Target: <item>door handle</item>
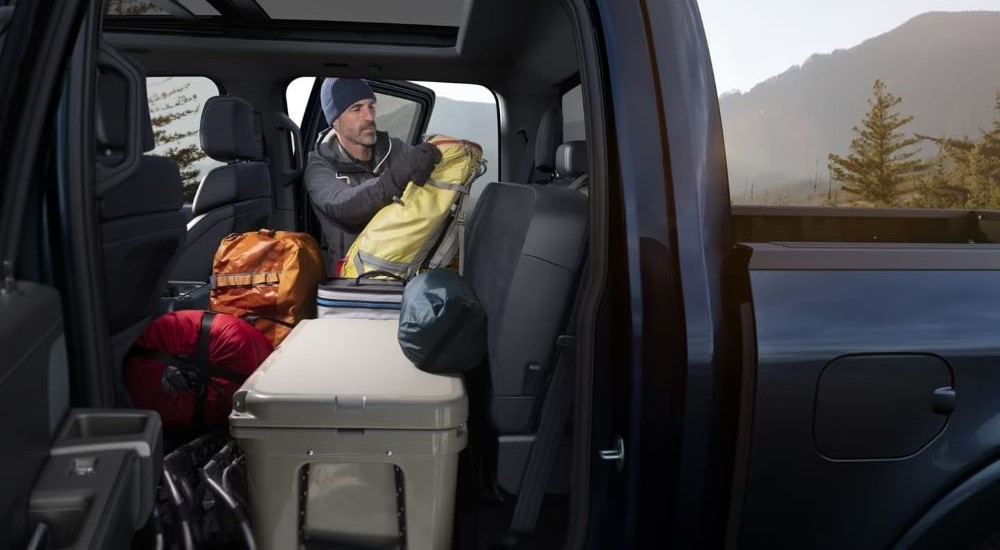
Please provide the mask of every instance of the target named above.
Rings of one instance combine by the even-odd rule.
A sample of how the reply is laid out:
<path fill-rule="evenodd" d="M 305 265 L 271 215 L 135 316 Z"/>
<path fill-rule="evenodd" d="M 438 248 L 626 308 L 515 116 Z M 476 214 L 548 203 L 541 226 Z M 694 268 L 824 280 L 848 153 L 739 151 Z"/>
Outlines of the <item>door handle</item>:
<path fill-rule="evenodd" d="M 933 397 L 933 410 L 935 413 L 948 415 L 954 411 L 957 397 L 954 388 L 950 386 L 946 386 L 934 390 Z"/>
<path fill-rule="evenodd" d="M 615 448 L 600 450 L 599 455 L 602 460 L 615 462 L 618 470 L 620 471 L 623 469 L 625 458 L 625 451 L 624 442 L 621 436 L 616 436 L 616 443 Z"/>

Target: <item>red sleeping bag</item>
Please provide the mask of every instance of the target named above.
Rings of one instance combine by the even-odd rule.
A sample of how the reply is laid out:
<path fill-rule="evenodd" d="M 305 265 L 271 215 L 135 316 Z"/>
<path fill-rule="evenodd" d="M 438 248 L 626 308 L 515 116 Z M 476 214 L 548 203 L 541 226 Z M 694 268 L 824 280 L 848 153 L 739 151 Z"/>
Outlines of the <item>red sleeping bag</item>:
<path fill-rule="evenodd" d="M 267 337 L 244 320 L 228 314 L 208 313 L 204 330 L 202 324 L 203 310 L 182 310 L 165 314 L 154 320 L 137 341 L 125 361 L 123 377 L 125 385 L 136 407 L 155 410 L 160 414 L 165 429 L 208 428 L 224 424 L 231 409 L 233 394 L 271 352 L 273 347 Z M 207 343 L 200 337 L 206 333 Z"/>

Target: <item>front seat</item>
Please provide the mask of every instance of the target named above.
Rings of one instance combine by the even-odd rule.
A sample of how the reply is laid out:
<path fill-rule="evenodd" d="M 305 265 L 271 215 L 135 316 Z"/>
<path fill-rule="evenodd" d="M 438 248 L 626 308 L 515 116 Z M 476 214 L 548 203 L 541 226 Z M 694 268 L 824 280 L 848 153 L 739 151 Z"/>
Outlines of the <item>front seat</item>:
<path fill-rule="evenodd" d="M 177 258 L 186 233 L 184 215 L 181 210 L 183 202 L 182 183 L 178 165 L 171 159 L 143 154 L 135 171 L 99 195 L 98 204 L 106 306 L 115 367 L 120 368 L 126 352 L 158 311 L 160 295 L 166 285 L 167 276 Z M 139 113 L 127 113 L 127 88 L 124 77 L 111 71 L 99 74 L 97 111 L 99 163 L 111 166 L 119 161 L 127 147 L 127 121 L 140 117 L 142 121 L 142 150 L 149 153 L 155 146 L 147 102 L 138 100 Z M 139 84 L 144 88 L 145 78 L 140 72 Z M 143 88 L 141 97 L 147 97 Z"/>
<path fill-rule="evenodd" d="M 222 239 L 229 234 L 257 230 L 267 225 L 272 210 L 271 183 L 267 161 L 258 160 L 253 125 L 253 108 L 247 101 L 235 96 L 218 96 L 208 100 L 203 109 L 200 133 L 202 148 L 209 157 L 228 164 L 212 169 L 203 177 L 193 201 L 192 218 L 187 225 L 187 236 L 182 255 L 171 275 L 173 281 L 209 281 L 214 255 Z"/>

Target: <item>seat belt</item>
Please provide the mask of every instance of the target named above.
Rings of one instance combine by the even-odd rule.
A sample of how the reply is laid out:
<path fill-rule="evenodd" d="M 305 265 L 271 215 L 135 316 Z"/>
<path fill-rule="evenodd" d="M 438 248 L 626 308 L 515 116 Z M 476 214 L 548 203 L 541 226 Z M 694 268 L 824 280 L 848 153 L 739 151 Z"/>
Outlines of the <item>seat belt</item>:
<path fill-rule="evenodd" d="M 575 179 L 569 184 L 568 189 L 575 190 L 581 190 L 587 186 L 588 174 L 582 174 Z"/>
<path fill-rule="evenodd" d="M 200 430 L 205 425 L 205 409 L 207 397 L 210 363 L 209 359 L 210 341 L 210 328 L 216 316 L 216 312 L 204 311 L 200 322 L 198 340 L 196 346 L 195 362 L 198 366 L 198 377 L 199 381 L 198 392 L 195 397 L 193 425 Z"/>
<path fill-rule="evenodd" d="M 523 128 L 518 131 L 518 134 L 522 135 L 524 140 L 521 157 L 517 171 L 519 179 L 515 180 L 519 183 L 531 183 L 531 177 L 534 171 L 534 142 L 530 139 L 526 130 Z M 529 154 L 529 144 L 531 146 L 530 157 Z"/>
<path fill-rule="evenodd" d="M 555 367 L 541 411 L 540 424 L 533 443 L 521 482 L 520 488 L 509 530 L 518 534 L 528 533 L 534 530 L 551 473 L 555 463 L 555 459 L 562 433 L 568 419 L 574 386 L 575 344 L 575 337 L 571 335 L 560 335 L 557 340 L 557 355 Z"/>
<path fill-rule="evenodd" d="M 513 534 L 525 534 L 534 530 L 551 473 L 555 463 L 556 456 L 563 431 L 568 419 L 574 390 L 576 337 L 573 333 L 577 323 L 579 304 L 584 289 L 578 286 L 567 325 L 567 334 L 560 335 L 556 341 L 556 356 L 554 370 L 541 408 L 539 425 L 522 477 L 517 500 L 508 531 Z M 582 264 L 581 273 L 585 271 L 589 262 L 585 260 Z M 577 284 L 582 285 L 582 279 Z"/>

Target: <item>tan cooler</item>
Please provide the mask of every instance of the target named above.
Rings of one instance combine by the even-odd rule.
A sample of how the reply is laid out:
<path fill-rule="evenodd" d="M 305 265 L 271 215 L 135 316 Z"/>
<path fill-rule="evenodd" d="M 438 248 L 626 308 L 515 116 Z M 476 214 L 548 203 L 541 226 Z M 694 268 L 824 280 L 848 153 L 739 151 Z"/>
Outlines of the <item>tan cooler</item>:
<path fill-rule="evenodd" d="M 429 374 L 417 369 L 403 356 L 396 338 L 398 320 L 319 319 L 302 321 L 236 393 L 230 421 L 232 433 L 246 453 L 253 529 L 258 546 L 263 549 L 301 548 L 309 541 L 337 546 L 422 549 L 448 549 L 452 535 L 458 454 L 466 445 L 467 398 L 461 378 Z"/>

